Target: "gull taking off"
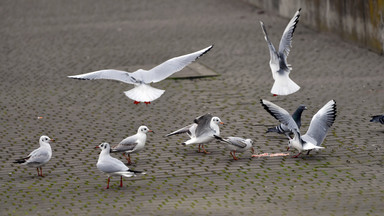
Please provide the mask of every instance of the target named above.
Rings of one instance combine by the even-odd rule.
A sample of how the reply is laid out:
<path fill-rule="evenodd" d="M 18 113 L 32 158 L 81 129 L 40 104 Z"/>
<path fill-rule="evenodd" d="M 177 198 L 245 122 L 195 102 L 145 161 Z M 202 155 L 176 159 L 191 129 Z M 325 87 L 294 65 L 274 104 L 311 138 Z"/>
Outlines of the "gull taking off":
<path fill-rule="evenodd" d="M 42 166 L 46 164 L 51 158 L 52 154 L 52 150 L 50 144 L 50 142 L 55 141 L 47 136 L 44 135 L 40 137 L 39 141 L 40 147 L 31 152 L 27 157 L 19 159 L 12 163 L 18 163 L 33 167 L 36 167 L 38 175 L 39 176 L 44 177 L 43 173 L 42 172 Z"/>
<path fill-rule="evenodd" d="M 97 164 L 97 168 L 101 171 L 107 174 L 108 178 L 107 185 L 106 189 L 109 189 L 110 177 L 113 176 L 120 176 L 120 187 L 124 186 L 123 185 L 123 182 L 122 177 L 131 177 L 136 176 L 136 173 L 140 173 L 145 174 L 144 172 L 131 170 L 122 162 L 119 160 L 110 156 L 110 145 L 107 143 L 103 143 L 99 145 L 94 148 L 100 148 L 101 150 Z"/>
<path fill-rule="evenodd" d="M 261 100 L 261 103 L 266 110 L 274 117 L 282 123 L 286 125 L 294 133 L 294 137 L 289 139 L 288 150 L 291 146 L 295 148 L 300 152 L 293 157 L 298 157 L 302 151 L 308 151 L 308 153 L 313 149 L 322 149 L 321 145 L 324 140 L 329 129 L 335 121 L 336 115 L 336 104 L 335 100 L 331 100 L 326 104 L 314 115 L 312 119 L 308 130 L 305 135 L 301 136 L 298 126 L 292 117 L 287 111 L 280 107 L 266 100 Z"/>
<path fill-rule="evenodd" d="M 214 140 L 214 135 L 218 136 L 220 135 L 220 131 L 219 124 L 224 124 L 220 119 L 219 117 L 215 117 L 208 113 L 204 115 L 200 116 L 195 119 L 193 124 L 187 126 L 166 135 L 167 137 L 170 136 L 183 133 L 187 133 L 189 135 L 190 139 L 182 143 L 182 145 L 199 144 L 199 148 L 198 152 L 204 152 L 205 154 L 210 153 L 205 150 L 204 145 L 204 144 Z M 202 147 L 203 151 L 200 151 Z"/>
<path fill-rule="evenodd" d="M 290 79 L 289 75 L 292 67 L 288 64 L 287 60 L 292 44 L 293 34 L 297 25 L 300 14 L 300 8 L 295 14 L 286 27 L 281 38 L 278 51 L 270 41 L 263 22 L 260 21 L 263 32 L 270 51 L 270 62 L 269 62 L 273 77 L 274 83 L 271 92 L 274 96 L 281 95 L 288 95 L 293 93 L 299 90 L 300 88 L 297 84 Z"/>
<path fill-rule="evenodd" d="M 148 132 L 154 132 L 145 126 L 140 126 L 136 134 L 128 137 L 123 140 L 118 144 L 114 146 L 111 148 L 111 152 L 123 152 L 123 154 L 127 160 L 128 165 L 132 164 L 131 163 L 130 153 L 136 153 L 144 149 L 145 144 Z"/>
<path fill-rule="evenodd" d="M 165 90 L 158 89 L 150 86 L 150 83 L 154 83 L 159 82 L 165 79 L 175 73 L 181 70 L 188 65 L 209 51 L 213 46 L 211 46 L 196 52 L 177 57 L 170 59 L 155 67 L 149 70 L 140 69 L 132 73 L 124 71 L 111 69 L 101 70 L 80 75 L 68 76 L 70 78 L 84 80 L 106 79 L 115 80 L 135 85 L 135 87 L 128 91 L 124 92 L 126 96 L 133 100 L 135 104 L 142 102 L 148 104 L 158 98 L 163 94 Z"/>

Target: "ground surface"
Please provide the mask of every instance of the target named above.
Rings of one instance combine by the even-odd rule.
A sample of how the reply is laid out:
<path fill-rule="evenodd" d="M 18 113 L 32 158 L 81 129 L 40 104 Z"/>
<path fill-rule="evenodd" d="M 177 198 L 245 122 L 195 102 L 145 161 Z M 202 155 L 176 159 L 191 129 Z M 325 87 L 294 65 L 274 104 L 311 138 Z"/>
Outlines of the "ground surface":
<path fill-rule="evenodd" d="M 272 40 L 276 46 L 288 20 L 238 0 L 180 1 L 59 1 L 37 0 L 33 1 L 9 0 L 0 2 L 0 68 L 1 74 L 0 97 L 0 148 L 0 215 L 102 215 L 107 214 L 134 215 L 380 215 L 384 209 L 384 147 L 384 125 L 369 123 L 370 115 L 384 113 L 383 57 L 333 36 L 316 32 L 299 23 L 295 33 L 293 46 L 288 61 L 294 67 L 291 76 L 302 88 L 294 95 L 274 97 L 269 93 L 273 82 L 268 63 L 269 53 L 260 28 L 259 20 L 264 20 Z M 300 104 L 305 104 L 309 109 L 303 113 L 303 132 L 307 129 L 312 115 L 328 101 L 334 98 L 337 102 L 338 116 L 324 143 L 325 150 L 301 158 L 281 157 L 250 158 L 251 152 L 239 153 L 240 160 L 234 161 L 220 143 L 214 142 L 206 146 L 211 153 L 207 155 L 196 153 L 197 146 L 181 146 L 187 137 L 183 135 L 165 138 L 165 134 L 188 124 L 197 116 L 209 112 L 220 117 L 226 124 L 220 128 L 222 136 L 240 136 L 254 139 L 256 153 L 273 153 L 286 152 L 287 139 L 277 134 L 265 134 L 266 127 L 278 123 L 258 104 L 261 98 L 273 101 L 291 112 Z M 143 104 L 135 105 L 122 93 L 132 87 L 115 81 L 79 81 L 66 78 L 66 76 L 108 68 L 124 68 L 139 65 L 156 65 L 169 58 L 201 49 L 211 44 L 216 46 L 198 61 L 217 73 L 220 77 L 161 81 L 153 86 L 166 90 L 165 94 L 149 106 Z M 95 168 L 99 152 L 92 148 L 105 140 L 113 144 L 134 133 L 140 125 L 146 125 L 157 133 L 148 135 L 146 150 L 132 156 L 135 163 L 131 168 L 146 171 L 147 175 L 125 180 L 123 189 L 118 186 L 119 178 L 113 176 L 110 189 L 105 191 L 106 177 Z M 38 147 L 38 139 L 43 133 L 57 140 L 53 145 L 53 159 L 43 168 L 46 178 L 37 177 L 36 169 L 10 163 Z"/>

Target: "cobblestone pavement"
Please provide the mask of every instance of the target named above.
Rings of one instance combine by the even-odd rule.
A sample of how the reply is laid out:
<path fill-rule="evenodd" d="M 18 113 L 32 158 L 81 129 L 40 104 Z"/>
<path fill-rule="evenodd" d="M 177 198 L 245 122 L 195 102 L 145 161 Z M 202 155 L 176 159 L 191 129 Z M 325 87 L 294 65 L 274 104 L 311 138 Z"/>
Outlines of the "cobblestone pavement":
<path fill-rule="evenodd" d="M 384 113 L 383 57 L 333 36 L 316 32 L 299 23 L 296 30 L 292 49 L 288 61 L 294 67 L 290 77 L 303 88 L 293 95 L 274 97 L 269 93 L 273 82 L 269 66 L 269 53 L 260 28 L 259 20 L 264 20 L 272 41 L 277 44 L 288 20 L 239 0 L 117 1 L 98 0 L 68 1 L 36 0 L 32 1 L 4 0 L 0 2 L 0 57 L 1 84 L 0 89 L 1 124 L 0 131 L 0 179 L 1 215 L 102 215 L 107 214 L 130 215 L 380 215 L 384 209 L 383 141 L 384 125 L 369 123 L 370 115 Z M 196 153 L 197 146 L 181 146 L 187 136 L 164 137 L 165 134 L 188 124 L 197 116 L 209 112 L 220 117 L 226 124 L 220 128 L 222 136 L 240 136 L 254 139 L 257 154 L 286 152 L 287 139 L 277 134 L 265 134 L 266 127 L 278 124 L 259 104 L 261 98 L 273 101 L 291 112 L 301 103 L 309 107 L 303 114 L 302 132 L 307 130 L 312 115 L 328 101 L 334 98 L 337 102 L 338 116 L 323 145 L 325 149 L 300 158 L 282 157 L 251 158 L 251 151 L 239 154 L 240 160 L 234 161 L 221 143 L 213 142 L 206 146 L 211 153 L 207 155 Z M 197 61 L 221 75 L 213 78 L 183 79 L 168 79 L 152 86 L 166 90 L 163 96 L 149 105 L 135 105 L 122 93 L 133 87 L 116 81 L 77 81 L 65 77 L 101 69 L 156 65 L 169 58 L 199 50 L 213 43 L 214 48 Z M 146 125 L 157 133 L 148 135 L 146 150 L 132 156 L 134 163 L 130 168 L 146 171 L 148 175 L 125 179 L 123 188 L 119 188 L 119 178 L 112 177 L 110 190 L 105 190 L 107 177 L 95 167 L 99 152 L 92 147 L 104 141 L 114 144 L 136 131 L 140 125 Z M 38 139 L 43 133 L 57 140 L 53 145 L 53 158 L 43 169 L 47 177 L 38 177 L 35 169 L 11 163 L 15 159 L 21 157 L 38 147 Z M 113 154 L 119 158 L 124 161 L 123 155 Z"/>

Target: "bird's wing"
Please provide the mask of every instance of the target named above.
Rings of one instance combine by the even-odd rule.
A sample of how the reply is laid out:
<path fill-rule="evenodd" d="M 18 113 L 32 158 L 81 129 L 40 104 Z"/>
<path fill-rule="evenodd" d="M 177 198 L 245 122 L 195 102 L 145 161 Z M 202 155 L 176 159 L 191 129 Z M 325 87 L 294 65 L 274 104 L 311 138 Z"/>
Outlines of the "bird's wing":
<path fill-rule="evenodd" d="M 278 55 L 275 48 L 269 39 L 266 29 L 263 22 L 261 20 L 260 22 L 264 35 L 264 37 L 267 43 L 269 48 L 270 54 L 271 63 L 273 63 L 273 64 L 278 66 L 279 64 L 279 60 Z"/>
<path fill-rule="evenodd" d="M 230 143 L 231 144 L 238 147 L 243 148 L 245 148 L 247 145 L 246 141 L 245 140 L 245 139 L 238 137 L 229 137 L 227 138 Z"/>
<path fill-rule="evenodd" d="M 132 150 L 138 145 L 137 138 L 134 134 L 133 136 L 128 137 L 122 140 L 119 144 L 114 146 L 111 148 L 112 152 L 117 151 L 127 151 Z"/>
<path fill-rule="evenodd" d="M 260 101 L 265 110 L 268 112 L 279 121 L 283 124 L 284 124 L 291 130 L 297 130 L 298 133 L 299 131 L 299 129 L 296 123 L 292 117 L 287 111 L 273 103 L 266 100 L 261 99 L 261 101 Z"/>
<path fill-rule="evenodd" d="M 384 124 L 384 115 L 374 115 L 376 116 L 372 116 L 370 122 L 378 122 L 382 124 Z"/>
<path fill-rule="evenodd" d="M 100 171 L 108 173 L 111 173 L 124 171 L 128 171 L 129 169 L 124 163 L 117 159 L 109 156 L 110 157 L 107 157 L 97 163 L 97 167 Z"/>
<path fill-rule="evenodd" d="M 136 78 L 142 80 L 143 82 L 148 84 L 153 82 L 155 83 L 160 81 L 181 70 L 189 64 L 196 60 L 201 56 L 209 51 L 213 46 L 213 45 L 199 51 L 170 59 L 151 69 L 147 71 L 145 70 L 139 70 L 131 74 Z"/>
<path fill-rule="evenodd" d="M 209 113 L 206 114 L 198 117 L 193 121 L 197 124 L 196 131 L 196 137 L 198 137 L 202 135 L 203 134 L 207 133 L 212 132 L 212 128 L 210 126 L 211 119 L 214 117 Z"/>
<path fill-rule="evenodd" d="M 38 148 L 31 152 L 28 157 L 30 157 L 25 161 L 28 163 L 42 163 L 46 162 L 49 158 L 49 153 L 47 149 L 43 148 Z"/>
<path fill-rule="evenodd" d="M 166 135 L 166 137 L 174 135 L 183 133 L 187 133 L 191 136 L 192 135 L 191 128 L 193 128 L 193 126 L 197 124 L 194 124 L 196 123 L 189 125 L 177 130 Z"/>
<path fill-rule="evenodd" d="M 337 109 L 336 111 L 336 104 L 335 100 L 331 100 L 326 104 L 314 115 L 312 119 L 308 130 L 306 134 L 302 136 L 303 141 L 311 142 L 316 145 L 319 146 L 321 145 L 329 129 L 335 121 Z"/>
<path fill-rule="evenodd" d="M 295 13 L 295 14 L 286 27 L 283 33 L 282 37 L 280 41 L 279 48 L 279 55 L 282 56 L 283 56 L 285 64 L 286 63 L 287 63 L 286 59 L 289 54 L 290 50 L 290 49 L 292 46 L 293 33 L 294 33 L 296 27 L 299 20 L 301 8 Z"/>
<path fill-rule="evenodd" d="M 129 84 L 133 84 L 137 83 L 137 82 L 136 78 L 132 76 L 134 74 L 123 71 L 111 69 L 107 69 L 105 70 L 101 70 L 83 74 L 78 75 L 68 76 L 70 78 L 84 80 L 106 79 L 114 80 L 124 82 Z"/>

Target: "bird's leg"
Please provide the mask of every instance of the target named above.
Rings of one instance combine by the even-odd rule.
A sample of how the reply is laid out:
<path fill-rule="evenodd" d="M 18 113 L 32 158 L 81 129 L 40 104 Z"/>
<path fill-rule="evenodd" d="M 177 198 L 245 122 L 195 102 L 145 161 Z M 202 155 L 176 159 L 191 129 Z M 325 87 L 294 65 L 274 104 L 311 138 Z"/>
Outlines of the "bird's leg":
<path fill-rule="evenodd" d="M 232 155 L 234 160 L 240 160 L 236 157 L 235 152 L 236 154 L 236 150 L 232 152 L 234 154 Z"/>
<path fill-rule="evenodd" d="M 120 183 L 120 187 L 123 187 L 123 180 L 121 175 Z"/>
<path fill-rule="evenodd" d="M 128 165 L 132 165 L 131 164 L 130 154 L 124 154 L 123 152 L 124 157 L 126 158 L 127 162 Z"/>
<path fill-rule="evenodd" d="M 37 166 L 36 170 L 37 169 L 38 176 L 40 176 L 39 168 Z"/>
<path fill-rule="evenodd" d="M 312 149 L 311 149 L 309 150 L 308 150 L 306 155 L 310 155 L 308 154 L 310 153 Z"/>
<path fill-rule="evenodd" d="M 40 176 L 43 177 L 44 177 L 43 173 L 42 172 L 42 167 L 40 167 Z"/>
<path fill-rule="evenodd" d="M 108 177 L 107 183 L 107 187 L 104 189 L 109 189 L 110 177 Z"/>
<path fill-rule="evenodd" d="M 140 103 L 141 102 L 135 101 L 134 100 L 134 104 L 136 104 L 136 105 Z"/>
<path fill-rule="evenodd" d="M 201 144 L 199 144 L 198 151 L 198 153 L 202 153 L 204 151 L 201 151 Z"/>
<path fill-rule="evenodd" d="M 273 97 L 278 96 L 277 94 L 273 94 Z"/>
<path fill-rule="evenodd" d="M 254 154 L 254 148 L 252 146 L 251 149 L 252 154 Z"/>
<path fill-rule="evenodd" d="M 290 147 L 288 145 L 287 150 L 288 151 L 289 151 Z"/>
<path fill-rule="evenodd" d="M 205 147 L 204 149 L 204 144 L 200 144 L 202 145 L 203 152 L 206 154 L 209 154 L 211 152 L 206 151 Z"/>
<path fill-rule="evenodd" d="M 143 102 L 147 105 L 148 105 L 152 103 L 148 101 L 149 102 Z"/>
<path fill-rule="evenodd" d="M 300 154 L 301 156 L 301 152 L 300 152 L 296 155 L 292 157 L 295 158 L 297 158 Z"/>

